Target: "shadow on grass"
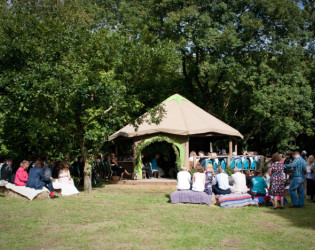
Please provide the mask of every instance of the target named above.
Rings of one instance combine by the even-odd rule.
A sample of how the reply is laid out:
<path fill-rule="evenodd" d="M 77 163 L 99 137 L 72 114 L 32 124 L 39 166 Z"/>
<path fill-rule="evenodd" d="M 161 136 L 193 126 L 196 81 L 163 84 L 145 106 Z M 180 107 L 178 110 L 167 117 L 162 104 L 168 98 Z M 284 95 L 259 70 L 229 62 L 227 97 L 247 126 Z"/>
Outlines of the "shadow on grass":
<path fill-rule="evenodd" d="M 165 194 L 165 196 L 168 200 L 167 203 L 171 203 L 170 194 Z"/>
<path fill-rule="evenodd" d="M 97 185 L 92 185 L 92 190 L 95 190 L 103 188 L 107 185 L 110 184 L 109 181 L 103 181 L 101 182 Z M 79 191 L 82 192 L 84 191 L 84 185 L 80 185 L 76 186 Z"/>
<path fill-rule="evenodd" d="M 268 211 L 267 213 L 274 214 L 275 214 L 284 218 L 290 221 L 294 226 L 304 228 L 308 228 L 314 230 L 315 230 L 315 204 L 305 204 L 305 208 L 289 208 L 287 205 L 284 210 L 279 210 L 281 209 Z"/>

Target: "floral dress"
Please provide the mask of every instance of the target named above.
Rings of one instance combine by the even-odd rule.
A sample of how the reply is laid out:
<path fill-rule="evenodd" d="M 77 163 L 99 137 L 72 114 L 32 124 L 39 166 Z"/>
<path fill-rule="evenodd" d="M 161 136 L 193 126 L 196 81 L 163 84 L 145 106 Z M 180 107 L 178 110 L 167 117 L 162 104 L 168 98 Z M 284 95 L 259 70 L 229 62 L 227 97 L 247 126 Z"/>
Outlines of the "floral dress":
<path fill-rule="evenodd" d="M 205 186 L 206 189 L 210 189 L 211 191 L 212 185 L 214 174 L 214 172 L 212 172 L 206 171 L 205 174 L 206 175 Z"/>
<path fill-rule="evenodd" d="M 272 171 L 271 179 L 270 194 L 270 195 L 275 196 L 284 196 L 285 183 L 284 176 L 284 166 L 282 163 L 278 162 L 274 163 L 273 163 L 271 167 Z"/>

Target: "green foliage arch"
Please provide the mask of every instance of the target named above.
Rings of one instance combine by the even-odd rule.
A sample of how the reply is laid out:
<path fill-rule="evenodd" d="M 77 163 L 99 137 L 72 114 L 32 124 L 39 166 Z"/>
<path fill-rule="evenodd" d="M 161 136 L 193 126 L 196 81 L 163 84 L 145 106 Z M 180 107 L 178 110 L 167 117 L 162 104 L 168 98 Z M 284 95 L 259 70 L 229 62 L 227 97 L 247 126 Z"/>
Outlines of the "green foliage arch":
<path fill-rule="evenodd" d="M 184 155 L 184 149 L 182 145 L 177 141 L 166 136 L 158 136 L 153 138 L 147 139 L 140 143 L 140 144 L 137 149 L 136 164 L 134 170 L 134 171 L 138 173 L 139 178 L 142 179 L 142 175 L 141 158 L 141 153 L 143 149 L 153 143 L 158 142 L 166 142 L 171 144 L 176 156 L 176 160 L 175 163 L 179 171 L 181 165 L 184 165 L 185 160 Z"/>

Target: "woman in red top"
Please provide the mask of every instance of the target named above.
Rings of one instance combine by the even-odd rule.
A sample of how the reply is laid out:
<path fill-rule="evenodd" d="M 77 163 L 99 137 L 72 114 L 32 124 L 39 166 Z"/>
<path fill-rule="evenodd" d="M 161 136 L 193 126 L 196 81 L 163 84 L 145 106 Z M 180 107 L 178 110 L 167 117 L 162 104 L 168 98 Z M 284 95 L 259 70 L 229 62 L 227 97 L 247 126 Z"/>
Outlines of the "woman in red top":
<path fill-rule="evenodd" d="M 26 170 L 27 170 L 29 166 L 29 162 L 28 161 L 24 161 L 22 162 L 21 162 L 20 166 L 16 173 L 15 177 L 15 181 L 14 182 L 16 186 L 26 186 L 26 182 L 28 181 L 28 174 Z"/>

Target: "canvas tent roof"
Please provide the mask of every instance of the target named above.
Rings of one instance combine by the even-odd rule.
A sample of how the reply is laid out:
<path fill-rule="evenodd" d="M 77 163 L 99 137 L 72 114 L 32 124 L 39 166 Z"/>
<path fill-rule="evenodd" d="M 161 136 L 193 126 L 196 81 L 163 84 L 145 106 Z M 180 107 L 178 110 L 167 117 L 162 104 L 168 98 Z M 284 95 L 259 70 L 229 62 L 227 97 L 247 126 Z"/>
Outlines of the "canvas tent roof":
<path fill-rule="evenodd" d="M 124 127 L 110 136 L 108 140 L 112 140 L 118 137 L 133 137 L 158 133 L 165 133 L 179 135 L 193 135 L 208 134 L 212 133 L 222 135 L 239 137 L 243 138 L 242 134 L 238 131 L 202 109 L 185 98 L 178 94 L 176 94 L 163 101 L 165 112 L 163 119 L 157 124 L 145 122 L 139 125 L 137 131 L 133 125 L 129 124 Z"/>

